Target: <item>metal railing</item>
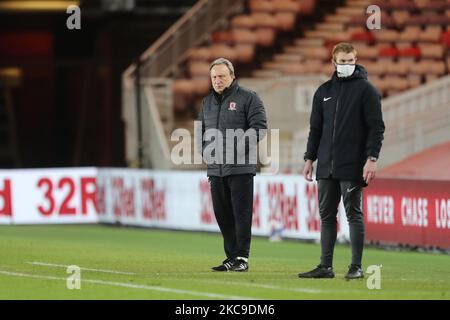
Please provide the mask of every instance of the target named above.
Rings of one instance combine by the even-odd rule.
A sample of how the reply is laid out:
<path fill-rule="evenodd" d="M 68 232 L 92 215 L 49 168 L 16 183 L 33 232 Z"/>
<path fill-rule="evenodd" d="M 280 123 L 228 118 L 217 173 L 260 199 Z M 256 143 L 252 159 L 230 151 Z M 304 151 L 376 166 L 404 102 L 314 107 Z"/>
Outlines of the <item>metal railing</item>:
<path fill-rule="evenodd" d="M 385 137 L 379 163 L 379 169 L 387 166 L 434 145 L 450 140 L 450 75 L 415 89 L 382 100 L 383 115 L 386 127 Z M 252 79 L 241 79 L 240 83 L 257 92 L 264 102 L 268 117 L 269 127 L 273 129 L 280 129 L 280 171 L 291 171 L 298 172 L 303 165 L 303 157 L 309 130 L 309 118 L 311 107 L 311 97 L 317 87 L 325 79 L 321 77 L 291 77 L 264 80 Z M 159 160 L 153 159 L 155 164 L 159 161 L 167 161 L 168 147 L 168 136 L 163 134 L 164 130 L 161 128 L 159 133 L 151 132 L 152 143 L 148 142 L 145 144 L 157 146 L 154 152 L 158 152 Z M 157 128 L 157 122 L 161 123 L 157 103 L 148 89 L 146 89 L 146 103 L 151 103 L 145 108 L 151 108 L 150 121 L 143 120 L 146 126 Z M 127 155 L 136 154 L 136 143 L 127 138 Z M 149 134 L 147 127 L 145 135 Z M 157 136 L 159 141 L 153 141 Z M 149 154 L 153 153 L 148 149 Z"/>
<path fill-rule="evenodd" d="M 168 142 L 168 133 L 164 126 L 162 115 L 158 105 L 172 108 L 172 103 L 170 99 L 167 101 L 159 99 L 155 92 L 168 89 L 171 89 L 171 79 L 155 79 L 145 81 L 141 84 L 140 105 L 141 113 L 140 111 L 142 130 L 141 141 L 138 136 L 138 114 L 135 107 L 136 99 L 136 91 L 134 86 L 123 86 L 123 99 L 122 118 L 125 124 L 126 147 L 125 154 L 128 166 L 133 167 L 141 167 L 161 169 L 171 169 L 170 152 Z M 139 159 L 139 148 L 142 148 L 142 159 Z M 162 90 L 160 84 L 162 80 L 166 85 Z M 166 113 L 173 114 L 170 110 Z M 162 97 L 168 95 L 163 93 Z"/>
<path fill-rule="evenodd" d="M 168 101 L 172 95 L 171 79 L 161 82 L 162 78 L 175 73 L 179 65 L 187 58 L 189 50 L 207 40 L 211 32 L 227 22 L 227 18 L 234 13 L 243 12 L 243 0 L 200 0 L 139 57 L 139 61 L 126 69 L 122 76 L 123 99 L 122 116 L 125 123 L 126 145 L 126 159 L 129 166 L 136 167 L 152 167 L 156 169 L 170 169 L 168 135 L 173 125 L 173 116 L 172 103 Z M 161 116 L 165 121 L 164 126 L 161 122 Z M 158 87 L 155 81 L 162 85 Z"/>
<path fill-rule="evenodd" d="M 383 116 L 386 128 L 379 163 L 379 169 L 388 166 L 404 159 L 409 156 L 440 143 L 450 140 L 450 76 L 447 76 L 423 86 L 383 99 L 382 104 Z M 294 138 L 291 145 L 285 148 L 305 148 L 309 130 L 307 128 L 299 132 Z M 289 161 L 294 170 L 299 170 L 299 166 L 303 165 L 303 161 L 296 158 Z M 298 157 L 297 153 L 294 157 Z"/>
<path fill-rule="evenodd" d="M 446 76 L 425 85 L 391 97 L 389 97 L 383 100 L 383 115 L 386 126 L 385 139 L 380 160 L 380 166 L 387 166 L 432 146 L 450 140 L 450 76 Z"/>
<path fill-rule="evenodd" d="M 154 43 L 140 56 L 141 66 L 141 73 L 143 77 L 163 77 L 168 76 L 171 72 L 176 71 L 180 63 L 184 61 L 187 57 L 189 49 L 193 48 L 208 39 L 212 30 L 216 30 L 220 26 L 226 24 L 228 16 L 234 13 L 241 12 L 243 4 L 241 0 L 200 0 L 173 25 Z M 136 64 L 133 64 L 125 71 L 124 76 L 128 78 L 132 77 L 136 69 Z"/>

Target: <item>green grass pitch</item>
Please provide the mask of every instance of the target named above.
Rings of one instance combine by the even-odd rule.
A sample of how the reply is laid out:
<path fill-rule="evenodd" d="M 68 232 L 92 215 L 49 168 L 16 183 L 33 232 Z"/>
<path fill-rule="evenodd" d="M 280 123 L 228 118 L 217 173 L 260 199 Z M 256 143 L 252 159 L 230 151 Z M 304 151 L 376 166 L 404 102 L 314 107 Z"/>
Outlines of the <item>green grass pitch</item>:
<path fill-rule="evenodd" d="M 123 228 L 95 225 L 72 225 L 67 226 L 0 226 L 0 299 L 157 299 L 164 300 L 187 299 L 392 299 L 450 299 L 450 256 L 443 254 L 392 251 L 370 248 L 364 250 L 363 269 L 370 265 L 381 265 L 381 288 L 370 290 L 367 286 L 368 274 L 364 280 L 344 281 L 344 275 L 350 260 L 350 247 L 346 245 L 336 245 L 334 265 L 336 279 L 298 279 L 297 274 L 317 266 L 320 252 L 320 245 L 293 241 L 273 243 L 264 238 L 252 238 L 249 273 L 214 273 L 209 269 L 223 260 L 222 237 L 218 234 L 166 231 L 143 229 Z M 81 289 L 67 289 L 67 265 L 78 265 L 81 269 Z"/>

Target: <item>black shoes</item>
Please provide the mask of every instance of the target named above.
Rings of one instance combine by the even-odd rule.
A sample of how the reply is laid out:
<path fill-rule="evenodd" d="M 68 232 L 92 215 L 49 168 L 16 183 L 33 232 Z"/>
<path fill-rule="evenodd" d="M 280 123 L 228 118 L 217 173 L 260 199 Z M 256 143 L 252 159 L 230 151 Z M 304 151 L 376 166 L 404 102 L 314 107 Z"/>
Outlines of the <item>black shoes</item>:
<path fill-rule="evenodd" d="M 349 269 L 346 275 L 345 274 L 345 279 L 349 280 L 354 279 L 359 279 L 364 278 L 364 275 L 361 267 L 357 265 L 353 265 L 353 264 L 349 266 Z"/>
<path fill-rule="evenodd" d="M 243 259 L 237 258 L 234 263 L 234 264 L 231 269 L 232 271 L 239 272 L 247 272 L 249 267 L 248 262 Z"/>
<path fill-rule="evenodd" d="M 239 257 L 235 259 L 227 259 L 223 261 L 221 265 L 214 267 L 210 268 L 214 271 L 220 272 L 231 271 L 240 272 L 244 272 L 248 271 L 249 267 L 248 263 L 249 262 L 244 259 Z"/>
<path fill-rule="evenodd" d="M 316 268 L 308 272 L 304 273 L 299 273 L 298 276 L 300 278 L 334 278 L 335 276 L 332 267 L 323 267 L 325 266 L 318 265 Z"/>
<path fill-rule="evenodd" d="M 235 261 L 233 260 L 235 259 L 227 259 L 223 261 L 221 265 L 214 267 L 210 268 L 214 271 L 222 272 L 230 270 L 233 266 Z"/>
<path fill-rule="evenodd" d="M 332 267 L 324 267 L 320 265 L 319 264 L 316 268 L 311 271 L 304 273 L 297 274 L 299 278 L 334 278 L 335 276 Z M 355 279 L 359 279 L 364 278 L 364 275 L 362 269 L 359 265 L 353 265 L 353 264 L 349 266 L 349 269 L 346 275 L 345 274 L 345 279 L 350 280 Z"/>

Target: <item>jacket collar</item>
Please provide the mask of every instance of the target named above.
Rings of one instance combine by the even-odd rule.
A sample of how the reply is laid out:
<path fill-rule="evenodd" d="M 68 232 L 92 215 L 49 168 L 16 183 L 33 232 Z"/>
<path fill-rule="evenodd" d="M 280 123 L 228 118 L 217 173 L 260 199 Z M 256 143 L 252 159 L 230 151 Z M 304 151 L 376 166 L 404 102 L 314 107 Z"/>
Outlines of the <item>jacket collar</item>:
<path fill-rule="evenodd" d="M 349 77 L 341 78 L 337 76 L 337 71 L 334 71 L 332 78 L 333 81 L 347 81 L 355 79 L 367 79 L 368 76 L 367 71 L 362 65 L 356 64 L 354 73 L 350 76 Z"/>
<path fill-rule="evenodd" d="M 226 88 L 224 90 L 222 93 L 223 94 L 218 94 L 213 88 L 211 89 L 212 93 L 218 101 L 220 101 L 226 98 L 232 94 L 237 88 L 238 87 L 238 83 L 236 79 L 234 79 L 230 85 Z"/>

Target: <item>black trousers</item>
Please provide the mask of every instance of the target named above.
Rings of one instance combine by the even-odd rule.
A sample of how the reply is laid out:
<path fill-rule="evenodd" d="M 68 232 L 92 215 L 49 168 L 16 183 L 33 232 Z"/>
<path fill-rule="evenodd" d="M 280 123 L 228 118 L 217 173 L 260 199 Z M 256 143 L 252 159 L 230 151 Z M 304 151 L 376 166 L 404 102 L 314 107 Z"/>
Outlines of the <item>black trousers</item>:
<path fill-rule="evenodd" d="M 253 203 L 253 184 L 254 176 L 251 174 L 244 174 L 240 175 L 233 175 L 222 177 L 210 176 L 209 178 L 213 205 L 215 216 L 224 239 L 224 248 L 226 257 L 230 259 L 238 257 L 248 258 L 250 249 Z"/>
<path fill-rule="evenodd" d="M 350 181 L 343 181 L 332 179 L 320 179 L 318 182 L 319 208 L 321 220 L 321 265 L 326 266 L 332 266 L 333 262 L 333 255 L 337 234 L 337 215 L 339 202 L 342 196 L 347 218 L 349 225 L 351 247 L 352 249 L 352 264 L 361 265 L 365 233 L 363 212 L 362 209 L 362 184 Z"/>

